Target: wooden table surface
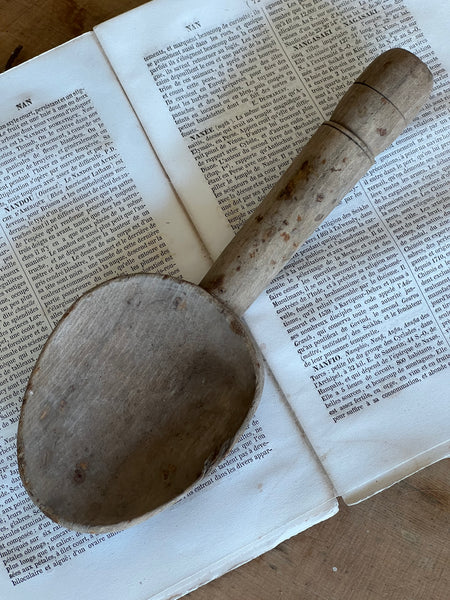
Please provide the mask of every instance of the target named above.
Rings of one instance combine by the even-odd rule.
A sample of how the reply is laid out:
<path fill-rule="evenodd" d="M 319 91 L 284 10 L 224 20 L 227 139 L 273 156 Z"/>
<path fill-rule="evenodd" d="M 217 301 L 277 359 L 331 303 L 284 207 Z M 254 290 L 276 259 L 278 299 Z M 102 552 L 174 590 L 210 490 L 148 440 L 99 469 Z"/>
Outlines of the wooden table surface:
<path fill-rule="evenodd" d="M 443 461 L 413 476 L 357 506 L 347 507 L 342 504 L 338 515 L 283 543 L 273 550 L 187 596 L 192 600 L 450 600 L 450 492 L 449 461 Z M 95 25 L 141 4 L 141 0 L 0 0 L 0 72 L 8 65 L 18 64 L 91 29 Z"/>

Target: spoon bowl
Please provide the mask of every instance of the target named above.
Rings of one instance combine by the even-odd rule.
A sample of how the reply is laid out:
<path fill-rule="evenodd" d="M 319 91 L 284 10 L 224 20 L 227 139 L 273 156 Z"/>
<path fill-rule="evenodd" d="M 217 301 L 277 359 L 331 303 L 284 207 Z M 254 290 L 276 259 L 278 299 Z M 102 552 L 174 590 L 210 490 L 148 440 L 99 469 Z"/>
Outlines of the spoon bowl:
<path fill-rule="evenodd" d="M 60 322 L 43 350 L 26 391 L 18 443 L 21 474 L 31 496 L 46 514 L 63 525 L 85 531 L 100 532 L 123 528 L 148 516 L 189 489 L 220 460 L 240 434 L 261 391 L 262 360 L 247 328 L 228 308 L 201 288 L 180 280 L 147 274 L 114 279 L 93 289 L 78 300 Z"/>

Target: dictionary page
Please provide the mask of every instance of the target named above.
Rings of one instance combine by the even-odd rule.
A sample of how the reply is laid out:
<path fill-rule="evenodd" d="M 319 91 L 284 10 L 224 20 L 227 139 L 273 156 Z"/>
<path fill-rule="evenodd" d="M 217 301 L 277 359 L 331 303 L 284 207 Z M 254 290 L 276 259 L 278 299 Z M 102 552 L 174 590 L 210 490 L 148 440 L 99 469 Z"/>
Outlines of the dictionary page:
<path fill-rule="evenodd" d="M 435 77 L 434 93 L 422 112 L 311 238 L 255 304 L 246 316 L 277 378 L 339 494 L 353 503 L 448 454 L 449 422 L 448 388 L 450 359 L 449 212 L 449 122 L 448 37 L 449 5 L 409 2 L 382 0 L 249 1 L 235 0 L 218 5 L 201 0 L 191 1 L 189 15 L 180 0 L 156 0 L 95 29 L 170 177 L 212 255 L 216 256 L 322 121 L 327 119 L 339 98 L 368 63 L 384 50 L 399 46 L 413 51 L 427 63 Z M 421 29 L 421 18 L 436 47 L 434 51 Z"/>
<path fill-rule="evenodd" d="M 21 483 L 16 464 L 16 433 L 21 401 L 29 375 L 40 349 L 58 318 L 83 291 L 111 277 L 145 271 L 154 271 L 199 281 L 211 263 L 168 181 L 93 34 L 87 34 L 0 76 L 2 104 L 0 112 L 0 319 L 0 515 L 0 597 L 10 600 L 95 598 L 99 600 L 164 598 L 182 594 L 269 549 L 280 541 L 333 514 L 337 507 L 332 488 L 295 424 L 295 418 L 268 374 L 260 407 L 230 455 L 185 498 L 142 525 L 120 534 L 88 535 L 71 532 L 46 518 L 32 503 Z"/>

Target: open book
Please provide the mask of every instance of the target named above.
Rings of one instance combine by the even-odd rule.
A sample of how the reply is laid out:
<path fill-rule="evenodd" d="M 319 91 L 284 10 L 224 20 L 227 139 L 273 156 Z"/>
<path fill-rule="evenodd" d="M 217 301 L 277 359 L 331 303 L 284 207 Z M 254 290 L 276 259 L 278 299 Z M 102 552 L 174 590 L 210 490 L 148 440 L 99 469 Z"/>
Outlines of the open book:
<path fill-rule="evenodd" d="M 450 247 L 449 172 L 450 153 L 448 7 L 415 1 L 283 0 L 229 0 L 221 4 L 198 0 L 154 0 L 0 76 L 0 132 L 0 313 L 1 319 L 0 550 L 1 560 L 0 596 L 9 599 L 101 599 L 176 598 L 337 512 L 337 495 L 351 505 L 449 454 L 450 293 L 449 270 Z M 146 522 L 121 533 L 97 536 L 71 532 L 48 520 L 30 501 L 17 473 L 15 439 L 21 399 L 35 359 L 58 318 L 81 293 L 112 276 L 143 271 L 167 273 L 197 282 L 354 79 L 377 54 L 396 45 L 413 51 L 432 69 L 435 79 L 434 93 L 422 112 L 297 254 L 244 315 L 269 364 L 263 396 L 252 422 L 226 459 L 188 495 Z"/>

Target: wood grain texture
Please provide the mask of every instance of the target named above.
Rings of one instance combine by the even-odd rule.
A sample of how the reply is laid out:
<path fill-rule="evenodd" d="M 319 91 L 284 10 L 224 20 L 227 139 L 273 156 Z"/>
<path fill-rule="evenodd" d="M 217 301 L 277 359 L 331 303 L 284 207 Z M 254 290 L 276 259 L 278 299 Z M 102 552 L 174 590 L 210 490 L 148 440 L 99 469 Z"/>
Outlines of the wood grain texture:
<path fill-rule="evenodd" d="M 97 24 L 142 4 L 139 0 L 43 0 L 39 2 L 34 0 L 1 0 L 0 5 L 0 71 L 2 71 L 15 49 L 21 46 L 21 51 L 14 64 L 19 64 L 50 49 L 90 30 Z"/>
<path fill-rule="evenodd" d="M 450 495 L 449 460 L 436 464 L 362 503 L 351 507 L 341 504 L 339 514 L 324 522 L 283 543 L 270 552 L 188 595 L 188 600 L 298 600 L 448 600 L 450 587 L 450 513 Z"/>
<path fill-rule="evenodd" d="M 450 543 L 450 461 L 443 461 L 415 475 L 357 506 L 349 508 L 342 506 L 339 515 L 285 542 L 272 551 L 188 595 L 190 600 L 448 600 L 450 585 Z M 139 0 L 3 0 L 0 4 L 0 71 L 16 47 L 23 45 L 17 64 L 92 28 L 95 24 L 142 4 Z"/>

